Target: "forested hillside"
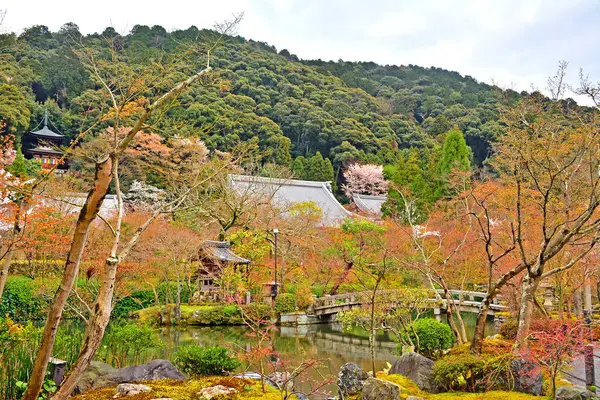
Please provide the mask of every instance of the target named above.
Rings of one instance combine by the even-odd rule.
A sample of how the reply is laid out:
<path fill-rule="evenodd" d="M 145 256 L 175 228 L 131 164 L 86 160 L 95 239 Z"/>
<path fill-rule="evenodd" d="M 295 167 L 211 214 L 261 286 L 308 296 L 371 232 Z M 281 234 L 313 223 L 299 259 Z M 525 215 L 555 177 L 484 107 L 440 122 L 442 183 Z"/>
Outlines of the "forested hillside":
<path fill-rule="evenodd" d="M 319 153 L 330 160 L 337 178 L 342 167 L 353 161 L 395 165 L 402 156 L 402 149 L 419 148 L 423 160 L 440 149 L 444 134 L 457 124 L 473 151 L 473 165 L 479 166 L 489 154 L 490 144 L 502 129 L 498 124 L 497 93 L 494 87 L 446 70 L 413 66 L 382 66 L 372 63 L 301 61 L 287 50 L 278 51 L 268 44 L 229 36 L 213 55 L 212 66 L 221 78 L 218 84 L 197 86 L 185 94 L 170 110 L 170 124 L 158 122 L 162 136 L 199 136 L 210 149 L 229 150 L 241 141 L 256 140 L 268 154 L 264 161 L 291 166 L 295 158 L 302 156 L 309 159 Z M 37 126 L 46 108 L 55 127 L 71 139 L 91 122 L 89 106 L 99 97 L 99 91 L 76 53 L 82 46 L 108 48 L 108 39 L 125 50 L 130 63 L 141 68 L 154 60 L 167 58 L 191 41 L 208 42 L 215 32 L 193 28 L 168 33 L 162 26 L 135 26 L 127 36 L 121 36 L 110 27 L 100 34 L 82 36 L 75 24 L 68 23 L 57 32 L 50 32 L 46 26 L 33 26 L 19 35 L 9 34 L 2 37 L 1 62 L 0 117 L 5 119 L 10 131 L 20 136 Z M 180 78 L 178 71 L 165 71 L 167 78 Z M 196 68 L 202 67 L 198 57 Z M 303 158 L 295 166 L 304 164 Z"/>

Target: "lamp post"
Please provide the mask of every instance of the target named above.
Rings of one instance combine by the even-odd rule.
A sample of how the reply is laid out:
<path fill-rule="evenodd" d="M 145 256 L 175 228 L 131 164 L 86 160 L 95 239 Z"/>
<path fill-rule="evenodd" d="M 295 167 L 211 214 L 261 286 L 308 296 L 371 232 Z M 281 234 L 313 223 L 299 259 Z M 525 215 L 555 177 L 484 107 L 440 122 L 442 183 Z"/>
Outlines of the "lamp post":
<path fill-rule="evenodd" d="M 276 228 L 273 229 L 274 239 L 274 287 L 273 298 L 277 297 L 278 292 L 277 273 L 277 246 L 278 242 L 277 241 L 279 230 Z"/>

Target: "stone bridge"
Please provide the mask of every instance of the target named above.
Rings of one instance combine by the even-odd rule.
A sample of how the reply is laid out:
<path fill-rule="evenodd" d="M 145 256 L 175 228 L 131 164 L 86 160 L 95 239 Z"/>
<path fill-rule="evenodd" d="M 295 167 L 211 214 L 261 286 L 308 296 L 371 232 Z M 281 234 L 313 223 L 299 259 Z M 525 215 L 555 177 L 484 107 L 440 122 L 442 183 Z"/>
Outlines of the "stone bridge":
<path fill-rule="evenodd" d="M 316 299 L 312 307 L 312 313 L 317 316 L 328 317 L 343 311 L 348 311 L 361 306 L 362 304 L 361 298 L 368 294 L 365 292 L 355 292 L 337 295 L 320 297 Z M 450 290 L 453 300 L 454 305 L 462 312 L 469 312 L 478 313 L 486 293 L 470 291 Z M 447 301 L 444 299 L 441 300 L 434 298 L 427 300 L 436 314 L 447 308 Z M 495 298 L 493 302 L 490 306 L 489 315 L 493 316 L 495 312 L 508 310 L 507 306 L 499 304 L 499 299 Z M 393 290 L 384 290 L 377 293 L 384 296 L 388 294 L 391 296 L 399 291 Z M 443 290 L 439 289 L 438 293 L 443 296 Z"/>

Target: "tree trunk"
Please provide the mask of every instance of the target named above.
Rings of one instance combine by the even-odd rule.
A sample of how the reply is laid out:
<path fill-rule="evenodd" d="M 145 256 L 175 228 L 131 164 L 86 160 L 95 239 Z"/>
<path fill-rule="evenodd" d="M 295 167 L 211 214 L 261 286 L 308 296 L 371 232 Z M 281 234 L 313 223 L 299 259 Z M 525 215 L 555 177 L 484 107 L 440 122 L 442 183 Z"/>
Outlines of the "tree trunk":
<path fill-rule="evenodd" d="M 353 262 L 348 262 L 350 263 L 346 263 L 346 266 L 342 274 L 338 280 L 331 289 L 329 294 L 333 296 L 334 295 L 336 294 L 341 284 L 345 281 L 353 267 Z"/>
<path fill-rule="evenodd" d="M 527 338 L 529 331 L 533 312 L 534 302 L 533 300 L 539 284 L 540 277 L 531 275 L 531 273 L 527 273 L 523 278 L 522 283 L 522 287 L 521 306 L 519 316 L 519 321 L 516 339 L 515 346 L 518 349 L 527 347 Z"/>
<path fill-rule="evenodd" d="M 374 377 L 376 376 L 375 361 L 375 336 L 376 332 L 375 327 L 375 300 L 377 288 L 375 290 L 372 297 L 371 303 L 370 328 L 370 335 L 369 333 L 370 341 L 369 339 L 370 348 L 372 371 Z"/>
<path fill-rule="evenodd" d="M 463 337 L 456 324 L 454 320 L 454 314 L 455 312 L 454 307 L 454 303 L 450 292 L 443 283 L 444 296 L 447 306 L 447 320 L 450 327 L 456 339 L 456 340 L 459 345 L 464 343 Z"/>
<path fill-rule="evenodd" d="M 592 314 L 592 291 L 590 283 L 586 283 L 583 288 L 583 292 L 584 308 L 583 306 L 584 315 L 591 318 Z"/>
<path fill-rule="evenodd" d="M 91 316 L 87 326 L 81 350 L 76 361 L 69 371 L 69 373 L 56 393 L 52 398 L 54 400 L 63 400 L 68 398 L 75 388 L 81 375 L 89 365 L 101 343 L 105 329 L 109 322 L 112 309 L 112 305 L 113 289 L 115 284 L 117 268 L 119 263 L 118 258 L 110 258 L 106 260 L 101 286 L 95 303 L 92 309 L 94 314 Z"/>
<path fill-rule="evenodd" d="M 9 236 L 8 241 L 9 248 L 8 248 L 3 260 L 2 261 L 2 268 L 0 271 L 0 302 L 1 302 L 7 279 L 9 272 L 10 267 L 14 253 L 14 242 L 15 238 L 17 238 L 21 231 L 21 227 L 20 225 L 22 212 L 23 202 L 21 199 L 16 202 L 17 210 L 16 208 L 15 219 L 12 230 Z"/>
<path fill-rule="evenodd" d="M 573 304 L 574 312 L 577 318 L 582 318 L 583 316 L 583 309 L 582 292 L 581 288 L 579 288 L 575 290 L 574 295 L 574 299 Z"/>
<path fill-rule="evenodd" d="M 48 313 L 40 346 L 27 388 L 23 396 L 23 400 L 37 400 L 46 375 L 47 365 L 52 353 L 55 338 L 62 315 L 64 307 L 72 289 L 74 282 L 78 275 L 82 256 L 90 226 L 97 214 L 107 192 L 112 179 L 112 159 L 108 156 L 97 163 L 96 168 L 93 188 L 91 189 L 81 210 L 74 231 L 71 246 L 66 261 L 62 280 L 53 300 Z"/>
<path fill-rule="evenodd" d="M 470 347 L 471 352 L 477 354 L 481 354 L 482 348 L 482 343 L 485 336 L 485 329 L 487 321 L 487 317 L 491 301 L 491 297 L 489 292 L 483 300 L 482 306 L 478 313 L 473 336 Z"/>
<path fill-rule="evenodd" d="M 178 324 L 181 318 L 181 290 L 182 286 L 181 279 L 178 278 L 178 284 L 176 294 L 176 302 L 175 306 L 174 315 L 175 323 Z"/>

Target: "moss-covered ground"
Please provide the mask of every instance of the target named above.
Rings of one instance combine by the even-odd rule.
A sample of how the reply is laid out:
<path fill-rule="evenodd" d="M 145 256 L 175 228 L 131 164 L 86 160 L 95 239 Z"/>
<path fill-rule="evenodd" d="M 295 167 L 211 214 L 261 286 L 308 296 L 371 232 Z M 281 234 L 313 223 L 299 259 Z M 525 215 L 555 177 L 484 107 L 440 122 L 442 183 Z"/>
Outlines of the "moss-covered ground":
<path fill-rule="evenodd" d="M 409 379 L 401 375 L 388 375 L 380 372 L 377 377 L 397 384 L 403 389 L 399 398 L 404 399 L 410 396 L 415 396 L 420 397 L 426 400 L 455 400 L 459 399 L 482 400 L 522 400 L 543 399 L 540 397 L 516 392 L 498 391 L 493 391 L 482 393 L 453 393 L 431 394 L 425 392 L 421 390 Z"/>
<path fill-rule="evenodd" d="M 185 381 L 170 380 L 139 382 L 152 388 L 152 392 L 144 393 L 133 396 L 127 396 L 127 400 L 148 400 L 160 398 L 170 398 L 174 400 L 200 400 L 199 393 L 201 389 L 217 385 L 235 388 L 239 392 L 228 396 L 220 396 L 218 400 L 230 400 L 255 399 L 272 400 L 281 399 L 280 392 L 265 384 L 266 392 L 263 392 L 260 382 L 251 380 L 227 377 L 207 377 Z M 495 391 L 483 393 L 454 393 L 430 394 L 422 391 L 409 379 L 401 375 L 388 375 L 384 373 L 379 373 L 378 378 L 395 383 L 402 387 L 401 399 L 405 399 L 409 396 L 416 396 L 428 400 L 455 400 L 459 399 L 482 400 L 525 400 L 542 399 L 539 397 L 515 392 Z M 115 394 L 115 387 L 109 387 L 90 391 L 73 397 L 74 400 L 111 400 Z M 354 400 L 361 398 L 357 396 Z"/>
<path fill-rule="evenodd" d="M 170 380 L 139 382 L 148 386 L 153 390 L 149 392 L 126 397 L 127 400 L 148 400 L 162 398 L 170 398 L 174 400 L 196 400 L 200 399 L 199 393 L 201 389 L 218 385 L 235 388 L 238 392 L 228 396 L 219 396 L 218 400 L 236 400 L 246 399 L 250 400 L 254 399 L 275 400 L 281 399 L 281 395 L 279 391 L 265 384 L 266 392 L 263 392 L 259 381 L 227 377 L 207 377 L 185 381 Z M 110 387 L 89 391 L 71 398 L 74 400 L 112 400 L 115 393 L 115 387 Z"/>

